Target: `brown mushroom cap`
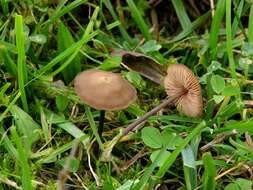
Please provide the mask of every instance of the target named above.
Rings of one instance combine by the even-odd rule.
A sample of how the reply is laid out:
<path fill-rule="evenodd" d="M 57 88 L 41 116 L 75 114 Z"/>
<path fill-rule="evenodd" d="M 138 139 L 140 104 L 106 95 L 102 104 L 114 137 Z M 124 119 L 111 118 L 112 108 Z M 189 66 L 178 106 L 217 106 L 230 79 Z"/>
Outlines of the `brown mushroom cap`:
<path fill-rule="evenodd" d="M 83 101 L 90 106 L 97 109 L 102 110 L 118 110 L 126 108 L 136 99 L 136 91 L 134 87 L 126 80 L 122 78 L 119 74 L 116 74 L 111 72 L 96 70 L 88 70 L 84 71 L 77 75 L 74 81 L 75 89 L 76 92 L 81 99 Z"/>
<path fill-rule="evenodd" d="M 201 88 L 200 86 L 197 78 L 189 68 L 184 65 L 180 64 L 176 64 L 169 66 L 167 70 L 167 75 L 164 80 L 164 84 L 166 91 L 167 95 L 170 97 L 175 97 L 175 101 L 174 102 L 177 107 L 177 108 L 181 114 L 186 115 L 192 117 L 198 117 L 202 116 L 203 110 L 203 103 L 202 99 Z"/>

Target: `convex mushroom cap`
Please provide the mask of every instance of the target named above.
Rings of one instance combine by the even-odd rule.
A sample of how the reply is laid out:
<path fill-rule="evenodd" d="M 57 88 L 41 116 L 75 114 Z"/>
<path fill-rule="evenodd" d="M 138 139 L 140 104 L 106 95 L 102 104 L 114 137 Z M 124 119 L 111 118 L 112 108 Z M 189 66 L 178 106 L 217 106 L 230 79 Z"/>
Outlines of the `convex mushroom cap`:
<path fill-rule="evenodd" d="M 175 97 L 174 102 L 177 107 L 177 108 L 181 114 L 186 115 L 192 117 L 198 117 L 202 116 L 203 110 L 203 103 L 201 89 L 197 78 L 189 68 L 184 65 L 180 64 L 175 64 L 170 66 L 169 66 L 167 70 L 167 74 L 164 80 L 164 84 L 166 91 L 167 95 L 170 97 Z"/>
<path fill-rule="evenodd" d="M 124 79 L 118 74 L 106 71 L 91 69 L 93 70 L 88 70 L 84 71 L 77 75 L 74 81 L 75 89 L 76 93 L 81 99 L 83 101 L 90 106 L 97 109 L 102 110 L 118 110 L 126 108 L 136 99 L 137 95 L 135 88 L 126 80 Z"/>

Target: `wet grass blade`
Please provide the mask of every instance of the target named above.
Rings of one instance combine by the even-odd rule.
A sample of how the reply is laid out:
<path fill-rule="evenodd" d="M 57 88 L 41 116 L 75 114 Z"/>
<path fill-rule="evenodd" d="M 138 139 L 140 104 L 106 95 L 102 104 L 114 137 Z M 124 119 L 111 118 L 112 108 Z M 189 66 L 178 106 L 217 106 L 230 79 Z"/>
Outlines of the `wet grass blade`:
<path fill-rule="evenodd" d="M 87 42 L 94 37 L 99 33 L 99 31 L 95 31 L 97 32 L 94 32 L 89 35 L 88 34 L 86 38 L 84 38 L 84 39 L 81 44 L 80 42 L 75 48 L 74 52 L 72 52 L 71 56 L 59 67 L 49 75 L 52 76 L 52 77 L 56 75 L 66 69 L 72 62 L 76 57 L 78 54 L 83 44 Z"/>
<path fill-rule="evenodd" d="M 9 11 L 9 1 L 7 0 L 0 0 L 0 2 L 4 16 L 5 15 L 6 17 Z"/>
<path fill-rule="evenodd" d="M 253 124 L 253 120 L 251 119 L 244 121 L 228 122 L 227 123 L 225 126 L 225 127 L 217 129 L 217 131 L 215 132 L 219 133 L 227 131 L 231 131 L 234 130 L 238 131 L 242 133 L 244 133 L 248 131 L 248 132 L 253 133 L 253 127 L 252 129 Z"/>
<path fill-rule="evenodd" d="M 251 43 L 253 43 L 253 4 L 251 4 L 250 11 L 249 19 L 248 26 L 248 41 Z"/>
<path fill-rule="evenodd" d="M 238 29 L 238 23 L 240 22 L 240 18 L 241 18 L 244 5 L 244 0 L 241 0 L 237 8 L 235 13 L 236 15 L 233 22 L 232 29 L 232 34 L 233 38 L 235 36 Z"/>
<path fill-rule="evenodd" d="M 226 29 L 227 45 L 227 50 L 229 62 L 229 65 L 232 78 L 236 79 L 237 78 L 236 75 L 235 65 L 233 56 L 232 47 L 232 35 L 231 18 L 231 0 L 227 0 L 226 3 Z"/>
<path fill-rule="evenodd" d="M 68 29 L 64 24 L 62 21 L 59 26 L 58 32 L 57 35 L 57 44 L 59 52 L 62 52 L 75 42 L 72 36 L 70 31 Z M 77 54 L 75 57 L 64 70 L 61 71 L 62 75 L 63 75 L 64 79 L 67 83 L 71 82 L 75 76 L 75 75 L 81 71 L 81 65 L 80 58 Z"/>
<path fill-rule="evenodd" d="M 0 49 L 0 54 L 3 59 L 4 64 L 6 69 L 8 73 L 14 76 L 17 76 L 17 66 L 12 59 L 9 54 L 8 51 L 5 46 L 1 46 Z"/>
<path fill-rule="evenodd" d="M 25 39 L 23 29 L 23 19 L 21 15 L 16 15 L 15 18 L 15 28 L 16 40 L 16 44 L 18 52 L 17 64 L 18 74 L 18 86 L 20 90 L 21 94 L 21 99 L 23 107 L 26 112 L 28 111 L 28 107 L 26 94 L 25 89 L 25 84 L 27 80 L 27 74 L 25 62 Z"/>
<path fill-rule="evenodd" d="M 131 11 L 132 16 L 135 21 L 135 24 L 136 22 L 138 28 L 139 28 L 143 35 L 146 40 L 150 40 L 151 38 L 151 34 L 150 34 L 148 25 L 146 24 L 138 9 L 133 1 L 134 0 L 127 0 L 128 5 Z"/>
<path fill-rule="evenodd" d="M 68 13 L 75 8 L 87 2 L 87 0 L 76 0 L 67 5 L 62 4 L 57 10 L 53 12 L 53 16 L 52 14 L 47 21 L 43 24 L 45 29 L 46 29 L 56 20 L 67 13 Z"/>
<path fill-rule="evenodd" d="M 96 140 L 98 143 L 101 150 L 104 150 L 104 147 L 100 137 L 98 133 L 98 131 L 97 127 L 93 118 L 93 116 L 91 112 L 90 107 L 86 106 L 85 107 L 85 112 L 91 128 L 94 135 L 96 139 Z"/>
<path fill-rule="evenodd" d="M 156 174 L 157 177 L 163 177 L 164 175 L 171 166 L 175 161 L 177 157 L 187 145 L 195 136 L 199 135 L 201 131 L 206 125 L 205 121 L 203 121 L 198 125 L 193 130 L 178 146 L 172 153 L 170 156 L 160 168 Z"/>
<path fill-rule="evenodd" d="M 78 50 L 79 51 L 83 44 L 87 42 L 93 37 L 98 34 L 98 31 L 96 32 L 91 33 L 97 17 L 99 9 L 99 7 L 97 7 L 94 11 L 89 23 L 88 26 L 87 26 L 83 36 L 80 40 L 72 45 L 67 49 L 61 53 L 57 56 L 45 66 L 41 69 L 39 70 L 37 75 L 35 76 L 38 77 L 39 77 L 49 70 L 61 61 L 72 54 Z M 70 62 L 69 60 L 68 64 L 64 65 L 64 67 L 60 67 L 60 70 L 58 67 L 57 73 L 55 72 L 53 72 L 53 76 L 54 75 L 62 71 Z"/>
<path fill-rule="evenodd" d="M 216 169 L 214 161 L 210 153 L 209 152 L 204 154 L 202 159 L 203 159 L 204 168 L 205 168 L 202 180 L 202 185 L 203 185 L 202 189 L 205 190 L 215 190 L 216 184 L 215 179 L 216 173 Z"/>
<path fill-rule="evenodd" d="M 194 190 L 196 188 L 197 184 L 197 170 L 196 170 L 194 154 L 193 150 L 191 146 L 187 146 L 187 147 L 183 149 L 182 153 L 183 163 L 184 176 L 187 189 L 190 190 Z"/>
<path fill-rule="evenodd" d="M 34 121 L 32 117 L 19 107 L 15 105 L 13 105 L 10 110 L 15 122 L 15 124 L 19 132 L 21 132 L 24 137 L 24 143 L 26 147 L 29 152 L 31 151 L 31 147 L 34 142 L 39 139 L 39 134 L 41 133 L 41 129 L 39 125 Z"/>
<path fill-rule="evenodd" d="M 0 125 L 0 137 L 1 135 L 0 142 L 0 146 L 3 146 L 8 152 L 11 156 L 15 157 L 16 160 L 20 159 L 19 158 L 18 153 L 16 149 L 11 141 L 7 135 L 7 133 L 4 129 L 2 125 L 2 123 L 0 123 L 1 127 Z"/>
<path fill-rule="evenodd" d="M 20 165 L 22 175 L 21 176 L 22 185 L 22 189 L 28 190 L 32 190 L 33 189 L 32 184 L 32 178 L 30 168 L 28 161 L 28 158 L 27 151 L 23 146 L 23 145 L 22 141 L 17 132 L 15 127 L 13 127 L 12 126 L 11 131 L 12 138 L 15 143 L 17 147 L 18 154 Z"/>
<path fill-rule="evenodd" d="M 38 164 L 48 163 L 55 162 L 55 161 L 57 158 L 57 156 L 65 152 L 73 147 L 73 145 L 80 141 L 83 141 L 86 137 L 84 136 L 79 137 L 81 138 L 77 138 L 59 147 L 48 154 L 48 155 L 41 159 L 36 162 Z"/>
<path fill-rule="evenodd" d="M 210 11 L 208 11 L 208 12 L 202 15 L 191 23 L 191 27 L 189 27 L 181 32 L 170 41 L 167 43 L 173 43 L 181 40 L 186 37 L 194 31 L 194 30 L 200 26 L 207 20 L 210 15 Z"/>
<path fill-rule="evenodd" d="M 198 125 L 196 127 L 178 146 L 171 154 L 169 157 L 159 169 L 155 176 L 159 178 L 163 177 L 170 167 L 175 161 L 177 157 L 192 139 L 200 133 L 201 131 L 206 125 L 205 121 L 203 121 Z M 134 190 L 138 190 L 145 185 L 148 181 L 153 172 L 157 165 L 156 160 L 145 170 L 145 171 L 142 177 L 141 178 L 139 183 L 135 186 Z M 157 159 L 159 156 L 158 154 Z"/>
<path fill-rule="evenodd" d="M 6 104 L 7 107 L 3 113 L 1 113 L 0 118 L 0 122 L 2 122 L 2 121 L 10 110 L 11 110 L 12 106 L 14 105 L 21 95 L 21 94 L 19 91 L 16 96 L 14 98 L 8 105 L 8 107 Z"/>
<path fill-rule="evenodd" d="M 209 43 L 211 58 L 215 60 L 216 59 L 217 51 L 218 36 L 219 34 L 221 23 L 225 13 L 225 0 L 222 0 L 218 1 L 215 12 L 215 14 L 212 21 L 210 33 Z"/>
<path fill-rule="evenodd" d="M 183 29 L 183 30 L 187 30 L 190 26 L 191 28 L 191 22 L 188 16 L 183 3 L 182 0 L 172 0 L 172 3 L 174 7 L 178 18 L 181 25 Z"/>
<path fill-rule="evenodd" d="M 56 114 L 49 110 L 44 110 L 45 112 L 46 117 L 48 121 L 49 121 L 53 124 L 55 124 L 59 127 L 67 132 L 71 135 L 76 138 L 81 138 L 82 136 L 82 142 L 85 148 L 87 148 L 87 145 L 89 141 L 89 136 L 86 134 L 70 121 L 64 118 L 63 116 L 59 115 Z"/>
<path fill-rule="evenodd" d="M 118 21 L 119 23 L 119 19 L 115 11 L 114 10 L 113 6 L 110 0 L 105 0 L 103 1 L 106 7 L 109 11 L 116 23 Z M 123 38 L 130 44 L 132 44 L 132 40 L 131 38 L 124 27 L 120 24 L 121 25 L 118 25 L 120 32 Z"/>

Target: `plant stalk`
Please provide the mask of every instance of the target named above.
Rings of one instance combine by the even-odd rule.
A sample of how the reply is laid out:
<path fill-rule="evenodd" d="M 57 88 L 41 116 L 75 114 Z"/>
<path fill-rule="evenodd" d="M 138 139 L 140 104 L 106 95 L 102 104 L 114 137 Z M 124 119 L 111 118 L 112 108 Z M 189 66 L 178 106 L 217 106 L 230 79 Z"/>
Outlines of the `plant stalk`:
<path fill-rule="evenodd" d="M 100 138 L 102 142 L 102 135 L 104 126 L 105 110 L 100 110 L 99 122 L 98 129 L 98 135 Z M 97 142 L 95 142 L 94 145 L 94 154 L 98 159 L 99 153 L 99 146 Z"/>

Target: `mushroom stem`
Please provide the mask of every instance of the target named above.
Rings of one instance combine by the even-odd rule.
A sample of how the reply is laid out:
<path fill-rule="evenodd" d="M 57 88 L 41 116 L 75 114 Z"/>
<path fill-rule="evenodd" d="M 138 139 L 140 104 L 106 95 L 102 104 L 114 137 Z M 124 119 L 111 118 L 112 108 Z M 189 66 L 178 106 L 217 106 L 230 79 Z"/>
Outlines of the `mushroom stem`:
<path fill-rule="evenodd" d="M 126 135 L 131 131 L 133 130 L 140 124 L 146 120 L 151 116 L 158 112 L 160 110 L 165 107 L 171 103 L 175 100 L 175 97 L 168 97 L 165 101 L 160 104 L 145 114 L 141 117 L 136 120 L 127 127 L 123 132 L 122 137 Z"/>
<path fill-rule="evenodd" d="M 101 139 L 102 137 L 104 123 L 105 114 L 105 110 L 101 110 L 100 112 L 99 123 L 98 130 L 98 134 L 100 137 Z"/>

